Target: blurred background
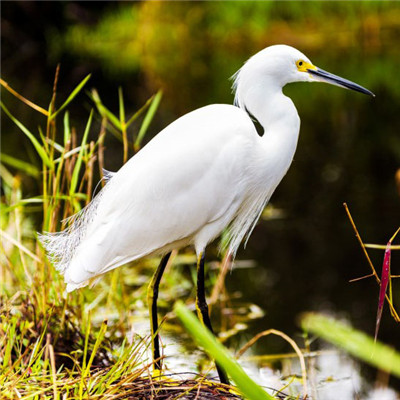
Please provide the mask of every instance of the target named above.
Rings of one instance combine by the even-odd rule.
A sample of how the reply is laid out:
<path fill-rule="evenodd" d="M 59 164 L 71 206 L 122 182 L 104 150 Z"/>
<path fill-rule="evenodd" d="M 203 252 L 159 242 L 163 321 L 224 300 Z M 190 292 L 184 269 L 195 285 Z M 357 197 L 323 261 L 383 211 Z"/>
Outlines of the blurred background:
<path fill-rule="evenodd" d="M 49 103 L 56 66 L 61 63 L 58 97 L 60 103 L 87 74 L 92 73 L 88 88 L 95 87 L 106 105 L 116 113 L 118 109 L 118 87 L 122 86 L 129 115 L 139 108 L 159 89 L 163 89 L 163 99 L 146 140 L 184 113 L 211 103 L 233 103 L 230 78 L 249 57 L 266 46 L 283 43 L 296 47 L 320 67 L 364 86 L 377 95 L 373 98 L 327 85 L 298 83 L 287 86 L 284 91 L 296 104 L 302 123 L 299 144 L 293 165 L 272 198 L 272 208 L 258 224 L 246 248 L 240 247 L 237 266 L 226 278 L 228 290 L 261 307 L 266 315 L 254 321 L 246 335 L 273 327 L 293 336 L 299 334 L 298 315 L 305 311 L 324 311 L 350 320 L 352 324 L 370 334 L 374 332 L 379 288 L 371 278 L 350 284 L 349 279 L 368 274 L 370 271 L 344 211 L 342 203 L 347 201 L 364 242 L 385 244 L 400 224 L 400 182 L 395 179 L 400 165 L 400 45 L 400 3 L 391 2 L 35 2 L 2 2 L 1 29 L 1 76 L 11 87 L 45 109 Z M 39 164 L 27 141 L 9 119 L 2 117 L 1 151 Z M 2 99 L 18 118 L 34 130 L 42 118 L 2 89 Z M 89 109 L 94 106 L 84 92 L 70 106 L 74 125 L 85 126 Z M 116 171 L 122 164 L 122 146 L 111 137 L 106 142 L 105 168 Z M 381 339 L 398 347 L 399 330 L 385 306 L 380 335 Z M 37 193 L 36 181 L 24 176 L 26 196 Z M 380 274 L 383 250 L 370 250 L 371 257 Z M 400 274 L 400 255 L 393 250 L 392 274 Z M 400 284 L 394 283 L 394 301 L 399 304 Z M 281 351 L 282 342 L 270 340 L 274 351 Z M 129 135 L 136 135 L 139 124 L 130 129 Z M 239 261 L 254 260 L 250 264 Z"/>

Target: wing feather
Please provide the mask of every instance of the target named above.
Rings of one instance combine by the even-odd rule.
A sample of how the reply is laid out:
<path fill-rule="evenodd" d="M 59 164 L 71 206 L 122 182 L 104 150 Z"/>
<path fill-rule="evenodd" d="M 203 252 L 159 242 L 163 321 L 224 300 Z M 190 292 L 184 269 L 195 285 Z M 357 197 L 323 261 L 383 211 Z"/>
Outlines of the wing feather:
<path fill-rule="evenodd" d="M 117 172 L 112 174 L 112 178 L 94 200 L 90 218 L 84 222 L 84 232 L 80 232 L 80 237 L 67 266 L 64 266 L 66 282 L 70 284 L 69 288 L 74 289 L 94 277 L 118 266 L 162 249 L 172 243 L 189 244 L 200 229 L 221 217 L 233 203 L 241 204 L 237 198 L 240 187 L 245 187 L 245 170 L 254 142 L 255 130 L 247 115 L 236 107 L 224 105 L 214 105 L 197 110 L 177 120 L 161 132 Z"/>

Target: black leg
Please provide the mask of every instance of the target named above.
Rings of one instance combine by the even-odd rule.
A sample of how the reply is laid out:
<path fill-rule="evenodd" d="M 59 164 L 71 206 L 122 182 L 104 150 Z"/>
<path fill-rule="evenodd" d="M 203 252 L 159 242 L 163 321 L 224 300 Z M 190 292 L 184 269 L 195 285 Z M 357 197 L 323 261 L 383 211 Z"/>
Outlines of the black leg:
<path fill-rule="evenodd" d="M 214 334 L 212 327 L 205 295 L 204 274 L 204 266 L 205 252 L 202 252 L 199 257 L 197 263 L 197 290 L 196 305 L 197 311 L 199 318 L 206 327 Z M 225 384 L 229 384 L 228 378 L 224 370 L 216 362 L 216 367 L 219 377 L 221 383 Z"/>
<path fill-rule="evenodd" d="M 147 298 L 149 310 L 150 318 L 151 329 L 152 343 L 152 347 L 154 367 L 155 370 L 160 370 L 161 368 L 160 351 L 158 329 L 157 305 L 158 293 L 160 282 L 171 253 L 171 251 L 162 258 L 158 267 L 154 274 L 148 287 L 147 294 Z"/>

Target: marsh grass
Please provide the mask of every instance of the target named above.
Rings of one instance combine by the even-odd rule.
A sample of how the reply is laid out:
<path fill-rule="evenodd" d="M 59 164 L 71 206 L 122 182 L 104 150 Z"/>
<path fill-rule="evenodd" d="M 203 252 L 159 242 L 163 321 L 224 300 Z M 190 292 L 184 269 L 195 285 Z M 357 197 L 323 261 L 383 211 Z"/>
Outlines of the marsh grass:
<path fill-rule="evenodd" d="M 139 149 L 162 97 L 161 91 L 152 97 L 133 116 L 127 116 L 122 89 L 118 90 L 119 110 L 115 115 L 103 104 L 97 91 L 93 89 L 88 94 L 94 105 L 81 132 L 71 124 L 68 106 L 86 87 L 91 75 L 84 78 L 58 108 L 57 88 L 59 72 L 59 66 L 56 71 L 51 99 L 47 109 L 31 102 L 1 79 L 2 87 L 43 117 L 43 123 L 35 133 L 23 123 L 1 102 L 2 113 L 12 120 L 22 134 L 29 140 L 37 162 L 29 162 L 7 154 L 2 154 L 0 168 L 2 180 L 1 218 L 0 313 L 0 398 L 42 399 L 123 398 L 137 399 L 150 398 L 166 399 L 179 398 L 192 399 L 202 393 L 202 398 L 213 398 L 235 399 L 240 397 L 219 384 L 202 380 L 183 380 L 175 376 L 151 378 L 152 365 L 148 359 L 149 337 L 137 335 L 132 319 L 132 309 L 143 310 L 147 282 L 157 263 L 157 259 L 147 259 L 137 263 L 129 272 L 119 269 L 111 273 L 92 290 L 77 291 L 67 295 L 62 277 L 49 263 L 35 231 L 55 232 L 67 227 L 66 219 L 80 210 L 91 201 L 98 177 L 103 178 L 104 169 L 104 143 L 106 135 L 111 135 L 121 142 L 124 162 Z M 28 197 L 24 193 L 24 176 L 30 176 L 37 182 L 38 194 Z M 176 265 L 184 265 L 195 261 L 192 256 L 174 255 Z M 192 291 L 191 275 L 187 282 L 179 275 L 180 291 Z M 139 118 L 144 118 L 137 133 L 131 132 L 131 124 Z M 165 280 L 178 280 L 175 268 Z M 166 298 L 171 302 L 177 295 L 167 290 Z M 166 299 L 161 296 L 160 303 L 162 309 Z"/>
<path fill-rule="evenodd" d="M 81 293 L 65 296 L 63 280 L 48 263 L 35 233 L 33 213 L 42 213 L 41 230 L 53 232 L 66 227 L 61 221 L 77 212 L 91 200 L 96 163 L 101 170 L 104 138 L 106 134 L 108 121 L 102 118 L 97 138 L 91 139 L 89 134 L 93 129 L 94 111 L 90 112 L 84 131 L 80 133 L 71 125 L 67 107 L 82 90 L 91 76 L 84 78 L 64 101 L 56 109 L 57 86 L 59 71 L 57 67 L 50 104 L 47 110 L 31 102 L 18 93 L 2 79 L 1 85 L 27 105 L 44 116 L 44 122 L 35 135 L 1 102 L 2 110 L 29 140 L 37 155 L 37 165 L 2 153 L 1 171 L 3 194 L 1 208 L 1 289 L 0 355 L 1 361 L 0 398 L 62 398 L 80 398 L 115 392 L 116 382 L 123 380 L 131 381 L 147 369 L 142 364 L 147 345 L 145 339 L 129 343 L 116 338 L 117 323 L 111 331 L 104 320 L 99 326 L 93 327 L 91 315 Z M 24 197 L 24 189 L 21 176 L 28 174 L 39 181 L 40 194 L 29 198 Z M 93 298 L 88 301 L 123 307 L 125 303 L 120 298 L 121 294 L 118 290 L 101 299 Z M 11 174 L 9 166 L 18 172 Z"/>
<path fill-rule="evenodd" d="M 131 310 L 143 310 L 147 283 L 159 260 L 149 258 L 136 263 L 134 268 L 117 269 L 101 280 L 93 290 L 80 290 L 67 295 L 62 277 L 49 263 L 39 242 L 36 231 L 56 232 L 66 227 L 66 219 L 80 210 L 91 201 L 98 177 L 103 178 L 104 169 L 104 145 L 106 136 L 111 135 L 121 142 L 123 163 L 139 149 L 162 98 L 162 93 L 158 92 L 131 116 L 127 116 L 122 89 L 118 90 L 119 110 L 116 114 L 106 107 L 96 89 L 87 92 L 94 105 L 81 132 L 71 124 L 68 106 L 86 87 L 91 76 L 85 77 L 58 108 L 57 87 L 59 72 L 57 67 L 50 103 L 47 109 L 35 104 L 21 95 L 0 78 L 0 84 L 14 96 L 43 117 L 43 123 L 35 134 L 13 114 L 2 101 L 1 108 L 29 141 L 35 152 L 37 162 L 30 162 L 8 154 L 1 154 L 0 172 L 2 180 L 2 193 L 0 213 L 1 250 L 0 255 L 0 399 L 85 399 L 89 398 L 132 399 L 239 399 L 239 395 L 231 388 L 206 380 L 202 376 L 191 379 L 173 375 L 153 377 L 148 352 L 150 337 L 137 335 Z M 195 272 L 182 274 L 177 267 L 196 263 L 193 255 L 173 253 L 175 268 L 168 272 L 160 301 L 160 309 L 170 307 L 174 300 L 193 291 Z M 232 305 L 224 287 L 224 279 L 232 261 L 226 256 L 210 274 L 208 285 L 212 290 L 210 307 L 222 298 L 222 308 L 227 309 Z M 252 384 L 231 359 L 218 347 L 231 375 L 235 373 L 243 394 L 257 391 L 259 399 L 265 395 L 261 389 L 252 389 Z M 235 322 L 221 317 L 222 341 L 237 334 L 241 328 L 235 328 Z M 37 182 L 38 194 L 26 198 L 23 176 L 29 176 Z M 298 380 L 304 388 L 303 398 L 306 398 L 307 380 L 305 369 L 299 380 L 294 373 L 288 384 L 280 388 L 286 392 L 292 381 Z M 306 344 L 306 349 L 293 348 L 301 361 L 310 350 Z M 189 318 L 186 327 L 194 337 L 199 330 Z M 272 392 L 277 398 L 301 398 L 297 395 L 290 397 L 277 389 Z M 201 344 L 211 355 L 216 351 L 215 342 L 210 341 L 211 348 L 207 350 L 207 340 Z M 132 124 L 140 118 L 144 118 L 137 133 L 132 132 Z M 286 354 L 274 357 L 280 360 L 294 355 Z M 274 329 L 259 335 L 277 334 Z"/>

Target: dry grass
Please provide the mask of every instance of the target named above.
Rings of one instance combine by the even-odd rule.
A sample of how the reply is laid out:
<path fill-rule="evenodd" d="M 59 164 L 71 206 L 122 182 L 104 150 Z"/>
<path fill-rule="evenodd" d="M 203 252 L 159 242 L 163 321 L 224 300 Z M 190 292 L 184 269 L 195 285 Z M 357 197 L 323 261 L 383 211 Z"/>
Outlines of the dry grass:
<path fill-rule="evenodd" d="M 135 336 L 131 343 L 126 339 L 131 329 L 128 322 L 136 311 L 144 309 L 145 283 L 152 272 L 156 260 L 144 260 L 127 273 L 116 270 L 92 290 L 83 290 L 66 296 L 62 278 L 49 263 L 34 231 L 53 232 L 63 228 L 62 220 L 78 211 L 90 201 L 98 174 L 102 175 L 105 136 L 110 133 L 121 141 L 124 161 L 138 149 L 160 101 L 161 93 L 151 99 L 136 113 L 126 120 L 122 90 L 118 91 L 120 108 L 118 117 L 106 108 L 96 91 L 92 91 L 92 99 L 99 114 L 91 112 L 84 131 L 80 132 L 71 126 L 67 106 L 84 87 L 89 77 L 83 80 L 60 107 L 56 108 L 56 95 L 59 67 L 57 69 L 48 110 L 29 101 L 1 79 L 1 85 L 35 111 L 43 115 L 43 126 L 35 135 L 11 113 L 2 102 L 2 109 L 29 140 L 38 158 L 38 162 L 28 162 L 8 155 L 3 158 L 0 172 L 2 179 L 1 217 L 0 314 L 0 399 L 80 399 L 84 398 L 137 399 L 207 398 L 236 399 L 238 395 L 231 393 L 223 386 L 201 379 L 186 380 L 170 377 L 151 378 L 151 365 L 147 357 L 150 338 Z M 27 174 L 37 180 L 38 193 L 30 198 L 25 195 L 24 178 Z M 136 136 L 128 133 L 128 128 L 141 114 L 145 115 L 144 122 Z M 43 220 L 38 223 L 40 214 Z M 183 289 L 185 284 L 180 277 Z"/>

